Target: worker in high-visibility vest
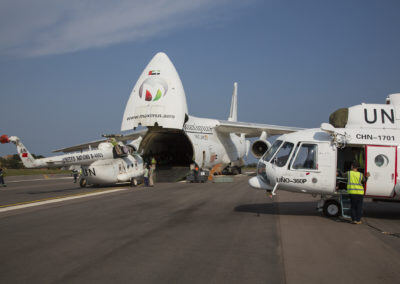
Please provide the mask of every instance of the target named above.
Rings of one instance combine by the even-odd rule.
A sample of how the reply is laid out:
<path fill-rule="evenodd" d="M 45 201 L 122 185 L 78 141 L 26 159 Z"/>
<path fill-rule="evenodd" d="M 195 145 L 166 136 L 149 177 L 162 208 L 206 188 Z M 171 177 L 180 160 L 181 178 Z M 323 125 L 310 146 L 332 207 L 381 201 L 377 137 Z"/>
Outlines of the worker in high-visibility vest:
<path fill-rule="evenodd" d="M 367 171 L 365 176 L 360 172 L 358 172 L 359 165 L 358 162 L 353 162 L 351 166 L 351 171 L 346 172 L 348 181 L 347 182 L 347 191 L 350 195 L 351 203 L 351 216 L 353 224 L 361 224 L 363 206 L 364 188 L 364 184 L 370 175 Z"/>

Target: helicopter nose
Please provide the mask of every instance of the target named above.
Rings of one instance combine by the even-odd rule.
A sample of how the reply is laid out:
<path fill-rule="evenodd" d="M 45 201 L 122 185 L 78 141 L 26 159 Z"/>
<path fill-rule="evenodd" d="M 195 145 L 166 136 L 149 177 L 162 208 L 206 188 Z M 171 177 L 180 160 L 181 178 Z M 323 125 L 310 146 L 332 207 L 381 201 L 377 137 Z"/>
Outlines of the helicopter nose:
<path fill-rule="evenodd" d="M 249 178 L 249 185 L 254 188 L 259 189 L 271 189 L 268 185 L 263 182 L 258 176 L 254 177 L 253 176 L 250 180 Z"/>

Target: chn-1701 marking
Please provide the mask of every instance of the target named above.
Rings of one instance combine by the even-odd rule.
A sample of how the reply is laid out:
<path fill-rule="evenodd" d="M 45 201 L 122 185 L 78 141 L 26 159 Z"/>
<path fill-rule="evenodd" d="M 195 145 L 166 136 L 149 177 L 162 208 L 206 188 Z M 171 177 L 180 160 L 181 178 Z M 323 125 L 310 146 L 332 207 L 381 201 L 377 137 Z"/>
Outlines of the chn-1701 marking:
<path fill-rule="evenodd" d="M 371 140 L 388 141 L 395 141 L 395 136 L 387 135 L 380 135 L 374 136 L 370 134 L 356 134 L 356 138 L 362 140 Z"/>

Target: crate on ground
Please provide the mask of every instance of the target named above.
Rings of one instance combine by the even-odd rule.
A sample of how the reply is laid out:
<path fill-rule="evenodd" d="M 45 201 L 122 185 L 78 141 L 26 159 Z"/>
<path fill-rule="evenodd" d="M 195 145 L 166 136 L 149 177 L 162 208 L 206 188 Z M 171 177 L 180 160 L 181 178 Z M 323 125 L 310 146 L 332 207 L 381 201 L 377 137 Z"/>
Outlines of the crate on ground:
<path fill-rule="evenodd" d="M 196 178 L 195 173 L 196 172 L 192 171 L 186 176 L 186 181 L 189 182 L 193 183 L 194 182 L 198 182 L 202 183 L 207 182 L 209 174 L 209 171 L 205 170 L 201 170 L 198 172 L 197 179 Z"/>

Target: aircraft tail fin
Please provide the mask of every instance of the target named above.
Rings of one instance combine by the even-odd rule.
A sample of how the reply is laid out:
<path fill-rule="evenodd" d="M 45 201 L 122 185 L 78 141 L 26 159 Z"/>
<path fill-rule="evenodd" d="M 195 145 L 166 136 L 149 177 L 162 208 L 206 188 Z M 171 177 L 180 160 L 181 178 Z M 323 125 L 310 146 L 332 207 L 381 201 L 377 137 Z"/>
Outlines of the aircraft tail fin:
<path fill-rule="evenodd" d="M 158 126 L 169 129 L 177 129 L 182 130 L 184 125 L 188 118 L 188 112 L 185 93 L 178 73 L 168 56 L 164 52 L 159 52 L 153 58 L 143 71 L 133 89 L 126 105 L 121 126 L 121 131 L 125 131 L 134 129 L 140 125 L 148 127 Z"/>
<path fill-rule="evenodd" d="M 232 97 L 230 111 L 229 118 L 228 116 L 228 121 L 231 121 L 236 122 L 237 120 L 237 82 L 235 82 L 234 85 Z"/>
<path fill-rule="evenodd" d="M 19 156 L 23 164 L 26 168 L 33 168 L 38 166 L 35 159 L 22 143 L 18 137 L 14 136 L 9 137 L 6 135 L 1 135 L 0 140 L 1 144 L 8 143 L 12 143 L 16 145 Z"/>

